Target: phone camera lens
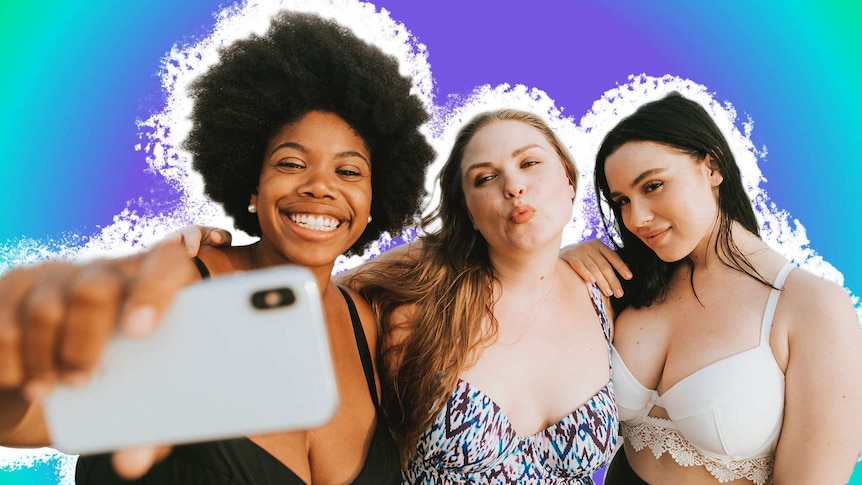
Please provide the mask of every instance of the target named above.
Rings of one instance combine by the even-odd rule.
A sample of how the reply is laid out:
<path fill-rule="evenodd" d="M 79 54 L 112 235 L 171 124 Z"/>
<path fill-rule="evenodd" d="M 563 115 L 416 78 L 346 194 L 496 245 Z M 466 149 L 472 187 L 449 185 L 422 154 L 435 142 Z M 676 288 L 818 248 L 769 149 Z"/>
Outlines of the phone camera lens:
<path fill-rule="evenodd" d="M 256 292 L 252 295 L 251 300 L 253 307 L 260 309 L 265 309 L 276 308 L 290 305 L 295 302 L 295 296 L 293 292 L 290 288 L 275 288 Z"/>

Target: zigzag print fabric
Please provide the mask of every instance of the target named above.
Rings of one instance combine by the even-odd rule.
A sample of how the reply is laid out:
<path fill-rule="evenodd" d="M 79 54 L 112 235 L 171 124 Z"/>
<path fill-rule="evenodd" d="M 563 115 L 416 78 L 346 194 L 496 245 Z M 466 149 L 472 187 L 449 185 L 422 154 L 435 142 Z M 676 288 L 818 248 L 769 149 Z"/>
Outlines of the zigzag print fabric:
<path fill-rule="evenodd" d="M 553 425 L 534 435 L 525 437 L 518 436 L 505 414 L 491 398 L 461 379 L 432 426 L 420 439 L 416 453 L 403 476 L 405 484 L 593 484 L 591 475 L 609 460 L 616 446 L 619 425 L 612 383 L 607 384 L 585 403 Z M 610 335 L 610 329 L 600 293 L 597 288 L 591 288 L 591 297 L 608 339 Z"/>

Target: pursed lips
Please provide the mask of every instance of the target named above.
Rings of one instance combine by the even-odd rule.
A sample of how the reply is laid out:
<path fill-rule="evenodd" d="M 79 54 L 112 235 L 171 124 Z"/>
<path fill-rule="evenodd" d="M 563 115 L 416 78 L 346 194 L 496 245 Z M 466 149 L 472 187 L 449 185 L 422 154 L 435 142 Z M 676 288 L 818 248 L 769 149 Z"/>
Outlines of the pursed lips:
<path fill-rule="evenodd" d="M 536 211 L 535 208 L 527 204 L 522 204 L 514 207 L 510 213 L 508 219 L 512 222 L 516 224 L 520 224 L 525 223 L 531 220 Z"/>

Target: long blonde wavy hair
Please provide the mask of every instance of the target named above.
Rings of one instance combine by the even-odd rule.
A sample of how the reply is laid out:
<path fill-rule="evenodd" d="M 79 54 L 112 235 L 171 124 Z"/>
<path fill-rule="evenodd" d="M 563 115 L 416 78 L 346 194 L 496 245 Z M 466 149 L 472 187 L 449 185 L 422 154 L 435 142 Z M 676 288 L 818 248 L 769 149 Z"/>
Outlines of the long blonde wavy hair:
<path fill-rule="evenodd" d="M 467 213 L 462 185 L 461 164 L 465 148 L 479 130 L 497 121 L 512 120 L 524 123 L 544 135 L 561 160 L 570 183 L 576 190 L 578 174 L 569 152 L 548 125 L 536 115 L 518 110 L 504 109 L 480 114 L 467 123 L 457 134 L 453 148 L 438 177 L 441 191 L 440 206 L 420 222 L 423 228 L 438 227 L 423 236 L 420 253 L 399 261 L 370 262 L 346 282 L 370 302 L 378 318 L 383 343 L 378 355 L 383 373 L 383 404 L 404 465 L 412 457 L 420 437 L 430 427 L 456 385 L 460 374 L 474 363 L 478 349 L 495 341 L 497 334 L 497 321 L 494 315 L 493 300 L 494 272 L 489 260 L 487 242 L 473 227 Z M 482 325 L 486 318 L 490 325 Z"/>

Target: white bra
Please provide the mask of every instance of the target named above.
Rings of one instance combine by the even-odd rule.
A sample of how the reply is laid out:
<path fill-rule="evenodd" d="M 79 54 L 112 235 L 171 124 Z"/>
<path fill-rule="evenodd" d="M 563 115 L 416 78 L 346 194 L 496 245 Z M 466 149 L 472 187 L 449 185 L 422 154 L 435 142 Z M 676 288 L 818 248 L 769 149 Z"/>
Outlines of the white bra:
<path fill-rule="evenodd" d="M 783 373 L 775 360 L 769 341 L 774 313 L 781 291 L 773 289 L 769 295 L 761 326 L 760 341 L 757 347 L 726 357 L 703 368 L 686 377 L 660 395 L 655 390 L 646 388 L 637 381 L 613 347 L 611 351 L 612 372 L 623 436 L 638 451 L 648 446 L 657 458 L 666 451 L 682 466 L 703 466 L 721 482 L 746 478 L 758 484 L 765 483 L 772 471 L 775 451 L 783 419 L 785 381 Z M 773 286 L 781 289 L 787 276 L 794 266 L 788 262 L 778 273 Z M 647 416 L 655 405 L 666 409 L 669 420 Z"/>

